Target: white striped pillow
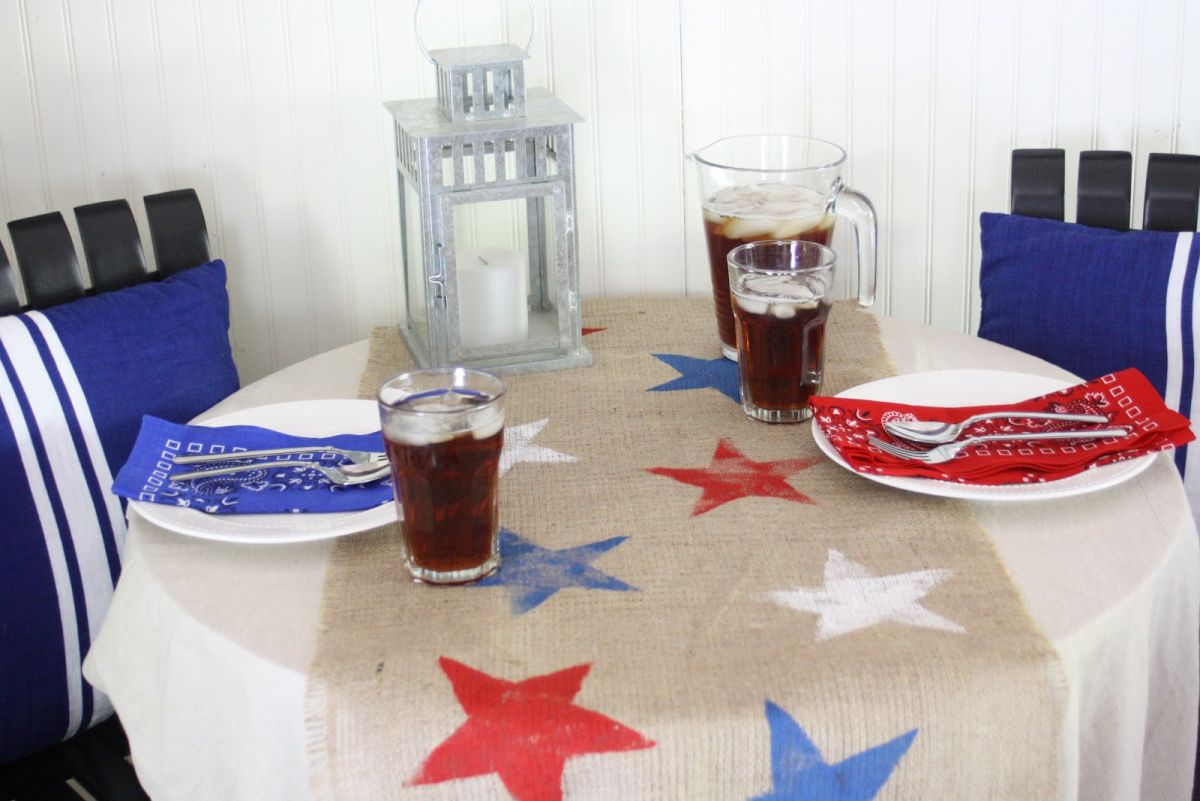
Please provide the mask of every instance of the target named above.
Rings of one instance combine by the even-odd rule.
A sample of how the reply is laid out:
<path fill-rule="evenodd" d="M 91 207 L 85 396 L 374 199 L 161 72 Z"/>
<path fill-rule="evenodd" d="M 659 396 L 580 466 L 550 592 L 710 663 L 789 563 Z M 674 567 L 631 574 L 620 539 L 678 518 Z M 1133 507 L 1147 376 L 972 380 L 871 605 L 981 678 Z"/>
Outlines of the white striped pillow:
<path fill-rule="evenodd" d="M 228 341 L 228 309 L 224 264 L 215 262 L 157 283 L 147 284 L 37 312 L 0 318 L 0 763 L 65 738 L 109 716 L 112 706 L 81 676 L 81 663 L 104 618 L 119 574 L 125 529 L 122 505 L 110 491 L 112 479 L 129 452 L 144 413 L 184 422 L 238 388 Z"/>

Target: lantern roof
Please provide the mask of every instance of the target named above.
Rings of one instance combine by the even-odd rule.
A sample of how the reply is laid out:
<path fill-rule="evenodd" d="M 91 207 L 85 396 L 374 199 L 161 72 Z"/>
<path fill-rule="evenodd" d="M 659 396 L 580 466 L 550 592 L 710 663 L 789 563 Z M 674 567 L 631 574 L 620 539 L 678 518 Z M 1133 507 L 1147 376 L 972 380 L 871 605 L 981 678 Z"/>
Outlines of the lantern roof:
<path fill-rule="evenodd" d="M 408 136 L 422 139 L 446 137 L 464 133 L 497 132 L 575 124 L 584 121 L 582 117 L 544 88 L 530 88 L 527 95 L 526 116 L 482 119 L 473 121 L 453 122 L 446 118 L 437 98 L 395 101 L 384 104 L 396 123 Z"/>
<path fill-rule="evenodd" d="M 491 66 L 527 60 L 531 57 L 527 51 L 514 45 L 505 43 L 488 45 L 437 49 L 429 52 L 429 58 L 438 66 L 444 68 L 456 68 L 468 66 Z"/>

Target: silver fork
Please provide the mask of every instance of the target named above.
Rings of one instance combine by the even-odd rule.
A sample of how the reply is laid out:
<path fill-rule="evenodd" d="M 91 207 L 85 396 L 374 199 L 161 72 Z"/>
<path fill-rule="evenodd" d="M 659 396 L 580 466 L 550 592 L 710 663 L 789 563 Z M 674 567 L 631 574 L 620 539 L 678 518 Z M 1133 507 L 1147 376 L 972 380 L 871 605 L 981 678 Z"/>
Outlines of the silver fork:
<path fill-rule="evenodd" d="M 219 453 L 180 455 L 175 457 L 174 464 L 181 465 L 235 461 L 273 456 L 294 455 L 309 453 L 328 453 L 341 456 L 356 464 L 370 464 L 386 461 L 386 455 L 381 452 L 369 452 L 354 450 L 346 450 L 329 446 L 298 446 L 293 447 Z"/>
<path fill-rule="evenodd" d="M 171 481 L 180 481 L 259 470 L 267 470 L 279 467 L 304 467 L 321 473 L 333 483 L 342 486 L 354 485 L 372 482 L 388 475 L 389 469 L 387 462 L 381 462 L 374 469 L 349 472 L 340 466 L 329 467 L 309 461 L 296 461 L 281 460 L 274 461 L 197 470 L 171 475 Z M 357 466 L 352 464 L 345 467 L 352 469 Z"/>
<path fill-rule="evenodd" d="M 928 450 L 919 450 L 904 448 L 878 439 L 872 436 L 868 437 L 868 442 L 883 452 L 901 459 L 920 461 L 931 464 L 939 464 L 952 460 L 965 448 L 981 443 L 1000 441 L 1072 440 L 1085 439 L 1096 439 L 1127 436 L 1131 431 L 1124 427 L 1081 431 L 1056 431 L 1017 435 L 1007 434 L 987 435 L 969 438 L 938 446 Z"/>

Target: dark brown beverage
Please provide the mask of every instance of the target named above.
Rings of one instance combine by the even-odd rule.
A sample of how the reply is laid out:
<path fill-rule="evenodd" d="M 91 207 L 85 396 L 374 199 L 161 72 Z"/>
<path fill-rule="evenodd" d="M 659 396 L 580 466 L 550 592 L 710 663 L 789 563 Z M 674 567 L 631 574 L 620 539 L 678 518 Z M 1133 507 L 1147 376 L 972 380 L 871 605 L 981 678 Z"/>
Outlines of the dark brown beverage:
<path fill-rule="evenodd" d="M 788 301 L 735 296 L 742 402 L 763 413 L 754 416 L 769 421 L 785 421 L 797 416 L 791 413 L 807 411 L 809 399 L 819 391 L 823 369 L 823 346 L 825 326 L 830 307 L 826 300 Z"/>
<path fill-rule="evenodd" d="M 495 559 L 498 524 L 498 467 L 503 441 L 503 430 L 497 430 L 489 436 L 478 438 L 469 430 L 448 438 L 431 437 L 408 442 L 395 441 L 385 435 L 385 442 L 397 495 L 403 509 L 402 532 L 411 563 L 419 572 L 439 575 L 464 573 L 463 581 L 479 578 L 468 574 Z"/>
<path fill-rule="evenodd" d="M 828 209 L 824 197 L 807 187 L 784 184 L 764 184 L 725 187 L 704 204 L 704 223 L 719 336 L 726 355 L 732 357 L 736 350 L 736 337 L 732 309 L 730 305 L 727 258 L 730 251 L 744 243 L 772 239 L 809 241 L 828 246 L 833 231 L 834 216 Z"/>

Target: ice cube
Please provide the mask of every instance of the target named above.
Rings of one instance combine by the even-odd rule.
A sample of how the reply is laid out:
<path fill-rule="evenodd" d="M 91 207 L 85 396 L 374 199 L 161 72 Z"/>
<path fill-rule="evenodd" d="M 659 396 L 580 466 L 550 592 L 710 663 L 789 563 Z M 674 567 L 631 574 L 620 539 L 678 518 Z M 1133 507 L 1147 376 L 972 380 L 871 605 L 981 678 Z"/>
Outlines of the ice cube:
<path fill-rule="evenodd" d="M 771 315 L 778 319 L 785 320 L 795 317 L 797 313 L 797 309 L 795 304 L 787 302 L 775 302 L 769 304 L 769 310 Z"/>
<path fill-rule="evenodd" d="M 711 198 L 711 204 L 725 204 L 737 201 L 743 197 L 743 187 L 737 186 L 731 186 L 718 189 Z"/>
<path fill-rule="evenodd" d="M 785 198 L 792 199 L 798 197 L 797 189 L 801 188 L 793 184 L 781 183 L 767 183 L 757 185 L 757 189 L 764 198 L 777 199 Z"/>
<path fill-rule="evenodd" d="M 819 278 L 809 275 L 752 275 L 745 280 L 742 286 L 746 292 L 752 293 L 755 297 L 747 301 L 752 303 L 761 298 L 763 307 L 759 313 L 765 313 L 767 309 L 766 304 L 771 304 L 771 313 L 784 318 L 793 316 L 797 308 L 811 309 L 817 306 L 826 288 Z M 787 312 L 773 308 L 778 304 L 787 304 L 793 311 Z M 739 296 L 740 303 L 743 296 Z"/>
<path fill-rule="evenodd" d="M 769 237 L 776 226 L 777 221 L 758 217 L 732 217 L 727 220 L 721 230 L 722 235 L 729 239 L 738 239 L 748 241 L 757 240 Z"/>
<path fill-rule="evenodd" d="M 826 231 L 832 227 L 832 223 L 826 220 L 824 215 L 818 216 L 802 216 L 784 221 L 773 229 L 772 236 L 778 239 L 787 239 L 796 237 L 802 234 L 819 231 Z"/>
<path fill-rule="evenodd" d="M 470 424 L 473 437 L 478 440 L 485 439 L 494 435 L 503 428 L 503 417 L 499 409 L 494 406 L 481 410 L 470 415 Z"/>
<path fill-rule="evenodd" d="M 493 435 L 503 427 L 503 414 L 494 406 L 481 406 L 492 401 L 493 397 L 487 393 L 457 388 L 451 388 L 419 393 L 394 404 L 394 408 L 402 412 L 389 419 L 384 434 L 391 440 L 417 446 L 446 442 L 469 431 L 477 439 L 482 439 Z"/>
<path fill-rule="evenodd" d="M 769 306 L 769 301 L 754 299 L 735 293 L 734 297 L 739 308 L 747 313 L 761 315 L 766 313 Z"/>

